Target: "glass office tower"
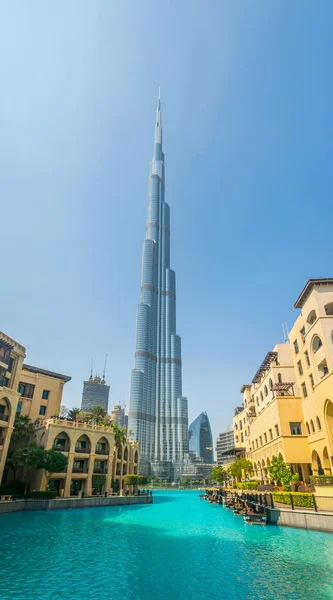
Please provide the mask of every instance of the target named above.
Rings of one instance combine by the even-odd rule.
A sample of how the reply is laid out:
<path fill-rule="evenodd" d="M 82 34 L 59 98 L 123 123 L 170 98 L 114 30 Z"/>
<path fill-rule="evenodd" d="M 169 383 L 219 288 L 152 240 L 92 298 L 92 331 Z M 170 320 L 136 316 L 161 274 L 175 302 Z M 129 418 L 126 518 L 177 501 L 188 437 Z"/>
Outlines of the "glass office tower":
<path fill-rule="evenodd" d="M 189 449 L 190 453 L 194 453 L 197 458 L 202 458 L 204 463 L 211 464 L 214 462 L 213 439 L 209 419 L 206 412 L 202 412 L 191 424 L 189 428 Z"/>
<path fill-rule="evenodd" d="M 146 227 L 146 236 L 143 244 L 142 261 L 141 290 L 140 302 L 138 306 L 135 367 L 132 371 L 128 428 L 132 438 L 140 443 L 140 472 L 144 475 L 151 475 L 173 481 L 182 473 L 185 455 L 188 450 L 188 425 L 187 400 L 182 395 L 181 337 L 176 333 L 176 274 L 170 267 L 170 207 L 165 201 L 165 158 L 162 148 L 161 103 L 159 99 L 156 115 L 154 143 L 154 149 L 148 186 L 148 203 Z"/>

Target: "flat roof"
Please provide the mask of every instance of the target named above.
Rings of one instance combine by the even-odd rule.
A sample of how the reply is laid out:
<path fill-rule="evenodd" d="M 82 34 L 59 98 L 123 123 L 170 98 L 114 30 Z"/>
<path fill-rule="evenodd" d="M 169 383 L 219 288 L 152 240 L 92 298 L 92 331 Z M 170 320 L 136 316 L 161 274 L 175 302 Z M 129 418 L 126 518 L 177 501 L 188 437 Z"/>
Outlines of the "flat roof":
<path fill-rule="evenodd" d="M 23 364 L 23 369 L 37 374 L 39 373 L 44 375 L 58 379 L 64 380 L 66 383 L 71 380 L 71 377 L 63 374 L 61 374 L 47 370 L 32 366 L 31 365 Z"/>
<path fill-rule="evenodd" d="M 295 303 L 294 306 L 296 308 L 302 308 L 303 305 L 315 285 L 324 285 L 333 284 L 333 278 L 323 278 L 321 279 L 309 279 Z"/>
<path fill-rule="evenodd" d="M 245 384 L 241 387 L 240 392 L 240 393 L 244 393 L 245 390 L 251 388 L 251 384 Z"/>

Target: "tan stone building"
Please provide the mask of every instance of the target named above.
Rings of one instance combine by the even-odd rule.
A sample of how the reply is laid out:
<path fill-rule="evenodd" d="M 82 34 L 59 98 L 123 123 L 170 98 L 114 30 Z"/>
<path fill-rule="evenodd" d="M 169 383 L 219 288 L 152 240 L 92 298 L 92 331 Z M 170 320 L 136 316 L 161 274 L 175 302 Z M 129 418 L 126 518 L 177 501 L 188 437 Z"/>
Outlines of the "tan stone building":
<path fill-rule="evenodd" d="M 52 448 L 64 454 L 68 459 L 67 472 L 51 474 L 48 481 L 45 474 L 40 472 L 32 482 L 32 488 L 41 490 L 45 490 L 47 485 L 61 496 L 70 496 L 81 492 L 90 496 L 96 489 L 101 492 L 110 491 L 112 482 L 117 482 L 121 491 L 123 487 L 123 477 L 127 474 L 137 474 L 139 465 L 139 451 L 138 444 L 134 442 L 128 442 L 122 446 L 116 444 L 113 429 L 106 427 L 56 418 L 50 418 L 36 428 L 36 441 L 47 450 Z M 103 475 L 105 480 L 103 484 L 94 484 L 95 475 Z"/>
<path fill-rule="evenodd" d="M 45 490 L 47 485 L 65 496 L 81 492 L 90 495 L 94 490 L 109 491 L 113 481 L 122 491 L 124 474 L 138 474 L 139 464 L 139 448 L 137 443 L 128 442 L 120 446 L 115 443 L 114 431 L 109 428 L 61 419 L 59 415 L 64 385 L 71 380 L 69 376 L 24 364 L 25 348 L 0 331 L 0 485 L 1 482 L 16 413 L 27 416 L 36 424 L 35 440 L 47 450 L 53 448 L 65 454 L 68 458 L 68 465 L 65 473 L 52 474 L 47 478 L 43 472 L 37 472 L 31 477 L 30 490 Z M 95 483 L 99 474 L 106 480 L 102 485 Z"/>
<path fill-rule="evenodd" d="M 277 344 L 273 350 L 266 355 L 252 381 L 252 385 L 244 385 L 241 390 L 243 394 L 243 406 L 236 409 L 237 413 L 234 417 L 234 432 L 246 452 L 246 457 L 253 462 L 255 475 L 264 481 L 269 478 L 267 468 L 271 463 L 272 458 L 281 456 L 283 460 L 291 465 L 292 471 L 299 474 L 301 480 L 308 479 L 310 458 L 305 424 L 302 411 L 302 400 L 297 386 L 290 344 Z"/>
<path fill-rule="evenodd" d="M 301 312 L 289 335 L 295 368 L 297 383 L 302 395 L 302 406 L 305 423 L 305 430 L 308 436 L 309 450 L 313 475 L 323 474 L 330 475 L 333 471 L 333 278 L 329 279 L 311 279 L 305 286 L 295 304 Z"/>
<path fill-rule="evenodd" d="M 20 394 L 17 390 L 23 363 L 25 356 L 25 348 L 4 333 L 0 332 L 0 485 L 1 483 L 9 445 L 13 429 L 17 406 Z"/>
<path fill-rule="evenodd" d="M 29 416 L 32 421 L 38 420 L 42 421 L 45 419 L 59 415 L 59 411 L 62 399 L 64 385 L 71 380 L 71 377 L 61 374 L 31 366 L 24 363 L 20 376 L 18 386 L 18 391 L 21 396 L 18 403 L 17 412 L 24 416 Z"/>

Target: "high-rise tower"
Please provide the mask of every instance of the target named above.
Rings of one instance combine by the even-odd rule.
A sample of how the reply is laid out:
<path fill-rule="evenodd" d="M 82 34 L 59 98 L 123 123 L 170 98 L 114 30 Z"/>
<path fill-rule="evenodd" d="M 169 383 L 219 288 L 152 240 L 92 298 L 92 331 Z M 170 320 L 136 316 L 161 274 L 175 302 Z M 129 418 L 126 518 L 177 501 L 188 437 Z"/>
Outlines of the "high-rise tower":
<path fill-rule="evenodd" d="M 188 425 L 187 400 L 182 395 L 181 337 L 176 334 L 176 273 L 170 269 L 170 207 L 165 201 L 165 159 L 162 146 L 161 104 L 159 99 L 156 114 L 154 145 L 148 188 L 148 203 L 146 229 L 146 237 L 143 244 L 142 260 L 141 293 L 137 319 L 137 333 L 135 359 L 135 367 L 132 371 L 128 429 L 132 432 L 132 438 L 140 443 L 140 470 L 142 474 L 174 480 L 182 473 L 184 456 L 188 450 Z"/>

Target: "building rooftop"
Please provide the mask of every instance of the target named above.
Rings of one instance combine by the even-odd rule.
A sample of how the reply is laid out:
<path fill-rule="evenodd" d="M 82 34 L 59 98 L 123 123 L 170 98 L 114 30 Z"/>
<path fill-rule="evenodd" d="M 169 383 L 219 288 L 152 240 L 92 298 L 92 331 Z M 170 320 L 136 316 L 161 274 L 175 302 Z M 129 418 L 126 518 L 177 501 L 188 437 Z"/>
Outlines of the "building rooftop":
<path fill-rule="evenodd" d="M 295 303 L 294 306 L 296 308 L 302 308 L 303 305 L 313 289 L 315 285 L 326 285 L 333 284 L 333 278 L 324 278 L 320 279 L 309 279 Z"/>
<path fill-rule="evenodd" d="M 66 383 L 71 380 L 71 377 L 63 374 L 61 374 L 43 369 L 29 365 L 25 364 L 23 364 L 23 369 L 31 372 L 37 374 L 41 374 L 58 379 L 64 380 Z"/>
<path fill-rule="evenodd" d="M 245 384 L 241 387 L 240 392 L 240 393 L 244 393 L 246 389 L 251 389 L 251 384 Z"/>
<path fill-rule="evenodd" d="M 268 352 L 265 357 L 257 372 L 252 381 L 252 383 L 257 383 L 260 381 L 263 374 L 266 371 L 270 368 L 272 362 L 277 360 L 278 354 L 277 352 Z"/>

